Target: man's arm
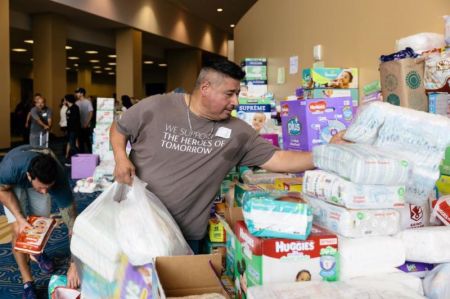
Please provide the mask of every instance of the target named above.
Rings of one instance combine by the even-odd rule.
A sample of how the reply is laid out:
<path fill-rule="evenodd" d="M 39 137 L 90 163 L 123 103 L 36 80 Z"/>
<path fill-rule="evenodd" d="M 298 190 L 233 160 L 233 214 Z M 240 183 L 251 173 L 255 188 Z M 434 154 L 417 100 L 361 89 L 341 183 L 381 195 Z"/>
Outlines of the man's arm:
<path fill-rule="evenodd" d="M 69 237 L 71 237 L 73 229 L 74 222 L 76 217 L 76 206 L 74 201 L 69 207 L 64 208 L 60 208 L 61 218 L 62 216 L 63 222 L 67 225 L 69 232 Z M 75 262 L 74 262 L 71 257 L 69 268 L 67 272 L 67 286 L 70 288 L 77 288 L 80 284 L 80 280 L 78 274 L 78 273 Z"/>
<path fill-rule="evenodd" d="M 314 169 L 313 157 L 311 152 L 287 151 L 278 150 L 274 154 L 267 162 L 259 166 L 262 168 L 271 172 L 284 172 L 293 173 L 302 172 L 306 170 Z"/>
<path fill-rule="evenodd" d="M 0 203 L 6 207 L 13 214 L 16 219 L 18 226 L 16 227 L 19 229 L 15 232 L 17 236 L 21 232 L 26 228 L 33 228 L 27 221 L 21 212 L 18 200 L 12 190 L 12 187 L 8 185 L 2 185 L 0 188 Z"/>
<path fill-rule="evenodd" d="M 93 111 L 89 111 L 88 114 L 88 116 L 85 124 L 83 124 L 83 128 L 89 128 L 91 120 L 93 116 Z"/>
<path fill-rule="evenodd" d="M 126 136 L 121 133 L 117 130 L 117 125 L 114 121 L 110 129 L 110 140 L 112 147 L 116 164 L 114 172 L 115 178 L 117 182 L 126 184 L 131 185 L 132 181 L 132 178 L 135 174 L 135 167 L 129 159 L 126 153 L 126 146 L 127 140 Z"/>

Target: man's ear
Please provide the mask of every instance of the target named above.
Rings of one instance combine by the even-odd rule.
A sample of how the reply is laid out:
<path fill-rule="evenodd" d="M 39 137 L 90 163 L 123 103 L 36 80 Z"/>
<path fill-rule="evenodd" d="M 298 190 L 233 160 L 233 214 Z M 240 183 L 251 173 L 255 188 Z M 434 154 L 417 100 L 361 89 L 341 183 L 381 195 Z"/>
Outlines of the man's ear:
<path fill-rule="evenodd" d="M 206 96 L 208 94 L 209 90 L 209 88 L 211 85 L 209 81 L 205 81 L 201 83 L 200 88 L 201 94 L 202 96 Z"/>

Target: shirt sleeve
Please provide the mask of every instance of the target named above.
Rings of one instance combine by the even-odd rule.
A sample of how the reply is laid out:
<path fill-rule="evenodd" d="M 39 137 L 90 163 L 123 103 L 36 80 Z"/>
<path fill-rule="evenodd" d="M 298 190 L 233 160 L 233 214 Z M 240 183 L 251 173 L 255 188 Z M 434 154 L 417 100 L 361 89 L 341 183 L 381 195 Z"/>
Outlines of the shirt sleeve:
<path fill-rule="evenodd" d="M 31 117 L 36 120 L 40 119 L 39 115 L 36 109 L 35 110 L 34 108 L 30 110 Z"/>
<path fill-rule="evenodd" d="M 267 162 L 279 148 L 276 147 L 268 141 L 263 138 L 259 136 L 259 134 L 255 131 L 249 139 L 245 147 L 246 151 L 242 159 L 240 160 L 239 165 L 244 166 L 260 166 Z"/>
<path fill-rule="evenodd" d="M 48 114 L 47 118 L 49 119 L 52 119 L 52 109 L 48 108 L 47 111 L 47 116 Z"/>
<path fill-rule="evenodd" d="M 151 122 L 153 113 L 152 110 L 151 99 L 143 99 L 138 103 L 132 106 L 124 112 L 122 114 L 121 118 L 117 122 L 117 128 L 119 132 L 128 137 L 131 143 L 135 143 L 138 138 L 144 124 L 144 118 L 146 123 Z"/>

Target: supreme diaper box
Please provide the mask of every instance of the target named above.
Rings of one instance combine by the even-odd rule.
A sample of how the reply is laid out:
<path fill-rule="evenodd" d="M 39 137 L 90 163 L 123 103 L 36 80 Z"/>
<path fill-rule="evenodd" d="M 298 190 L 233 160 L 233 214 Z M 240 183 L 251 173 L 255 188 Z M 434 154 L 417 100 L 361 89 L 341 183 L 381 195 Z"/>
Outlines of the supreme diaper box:
<path fill-rule="evenodd" d="M 271 120 L 271 104 L 241 104 L 237 106 L 237 117 L 245 121 L 251 126 L 259 133 L 271 133 L 269 128 Z"/>
<path fill-rule="evenodd" d="M 347 97 L 351 97 L 353 101 L 353 106 L 358 106 L 359 100 L 359 94 L 358 89 L 354 88 L 350 89 L 350 88 L 345 89 L 329 88 L 317 88 L 313 89 L 305 89 L 304 92 L 304 99 L 324 98 Z"/>
<path fill-rule="evenodd" d="M 245 78 L 245 80 L 267 80 L 267 59 L 265 58 L 245 58 L 241 63 L 242 68 L 245 72 L 246 73 Z"/>
<path fill-rule="evenodd" d="M 317 280 L 330 281 L 337 281 L 339 277 L 338 246 L 338 240 L 336 235 L 318 226 L 313 226 L 312 232 L 308 239 L 303 241 L 286 239 L 270 238 L 259 238 L 251 235 L 248 231 L 243 221 L 237 221 L 235 228 L 235 232 L 237 240 L 235 269 L 236 275 L 236 293 L 246 299 L 246 291 L 248 287 L 273 283 Z"/>
<path fill-rule="evenodd" d="M 344 97 L 340 98 L 328 98 L 312 99 L 289 101 L 283 101 L 280 103 L 281 107 L 281 116 L 283 145 L 283 149 L 288 150 L 310 151 L 314 146 L 327 143 L 331 140 L 332 136 L 341 131 L 346 129 L 351 123 L 355 114 L 354 108 L 351 97 Z"/>
<path fill-rule="evenodd" d="M 335 68 L 321 67 L 319 68 L 311 68 L 303 69 L 302 75 L 303 87 L 306 88 L 358 88 L 358 68 Z"/>

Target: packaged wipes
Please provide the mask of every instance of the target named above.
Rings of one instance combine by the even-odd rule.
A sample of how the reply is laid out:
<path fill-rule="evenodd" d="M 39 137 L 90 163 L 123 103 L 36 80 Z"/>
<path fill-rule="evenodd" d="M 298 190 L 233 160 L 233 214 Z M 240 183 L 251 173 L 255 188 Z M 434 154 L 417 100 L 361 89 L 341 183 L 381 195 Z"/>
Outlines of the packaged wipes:
<path fill-rule="evenodd" d="M 310 206 L 296 194 L 284 192 L 248 192 L 244 194 L 243 201 L 244 201 L 243 210 L 244 217 L 248 230 L 252 235 L 260 237 L 285 238 L 291 239 L 304 240 L 308 237 L 311 231 L 312 221 L 312 212 Z"/>
<path fill-rule="evenodd" d="M 405 185 L 390 186 L 378 185 L 363 185 L 354 183 L 346 180 L 332 173 L 321 170 L 306 171 L 303 180 L 303 193 L 310 197 L 319 199 L 341 206 L 351 209 L 381 209 L 398 208 L 404 206 Z"/>
<path fill-rule="evenodd" d="M 399 228 L 399 212 L 393 209 L 359 210 L 352 210 L 337 206 L 311 197 L 306 197 L 313 210 L 314 222 L 332 231 L 345 237 L 354 238 L 358 238 L 366 236 L 383 236 L 392 235 L 398 232 Z"/>
<path fill-rule="evenodd" d="M 406 160 L 398 159 L 382 150 L 369 145 L 361 144 L 327 144 L 318 146 L 313 149 L 313 155 L 314 165 L 318 168 L 336 173 L 340 176 L 355 183 L 370 185 L 378 184 L 387 185 L 401 185 L 406 183 L 408 179 L 410 171 L 410 163 Z"/>

